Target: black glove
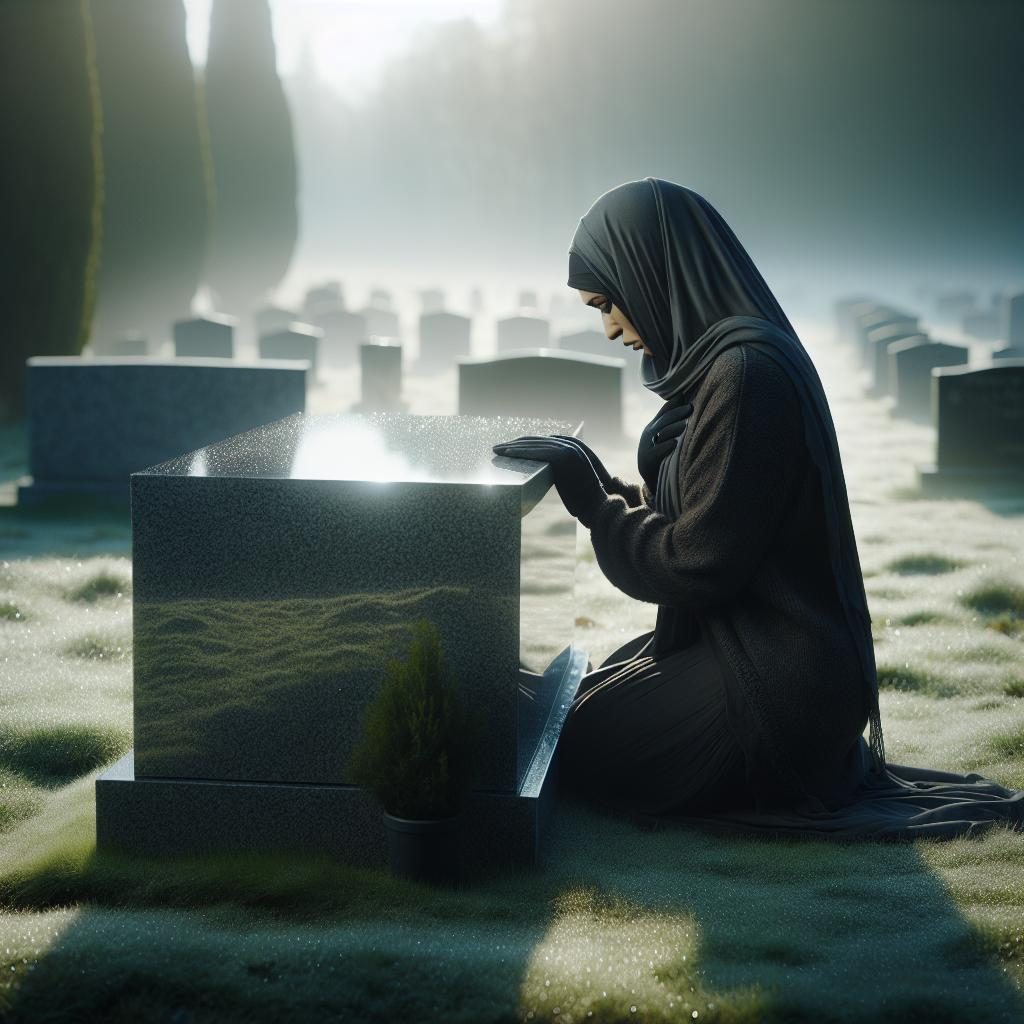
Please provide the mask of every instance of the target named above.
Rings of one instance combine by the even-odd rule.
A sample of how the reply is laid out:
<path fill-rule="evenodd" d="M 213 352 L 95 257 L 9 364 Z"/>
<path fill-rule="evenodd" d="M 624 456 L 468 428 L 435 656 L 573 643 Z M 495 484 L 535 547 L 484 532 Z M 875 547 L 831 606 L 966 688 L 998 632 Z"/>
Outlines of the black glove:
<path fill-rule="evenodd" d="M 500 456 L 547 462 L 551 465 L 556 489 L 567 510 L 587 526 L 594 511 L 607 496 L 598 475 L 579 445 L 557 437 L 528 435 L 493 446 L 493 451 Z"/>
<path fill-rule="evenodd" d="M 612 476 L 603 464 L 600 459 L 587 444 L 578 438 L 568 435 L 550 435 L 551 437 L 571 443 L 581 450 L 588 459 L 603 486 L 605 486 L 611 481 Z"/>
<path fill-rule="evenodd" d="M 680 435 L 684 432 L 687 420 L 693 409 L 692 403 L 674 404 L 669 403 L 645 428 L 641 435 L 638 447 L 637 462 L 639 472 L 651 493 L 655 493 L 660 463 L 674 448 Z"/>

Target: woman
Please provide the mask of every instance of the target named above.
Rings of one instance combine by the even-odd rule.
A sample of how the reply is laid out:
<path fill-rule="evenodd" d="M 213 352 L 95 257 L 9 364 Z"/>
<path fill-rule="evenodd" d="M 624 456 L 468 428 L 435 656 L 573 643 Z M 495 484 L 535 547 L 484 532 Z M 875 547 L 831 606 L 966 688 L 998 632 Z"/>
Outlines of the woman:
<path fill-rule="evenodd" d="M 601 196 L 581 220 L 570 248 L 569 285 L 603 313 L 607 335 L 642 353 L 642 382 L 667 402 L 641 436 L 637 459 L 643 486 L 613 478 L 586 444 L 567 436 L 523 437 L 494 447 L 498 455 L 548 461 L 566 508 L 589 529 L 597 561 L 610 581 L 629 596 L 659 605 L 656 629 L 626 644 L 582 680 L 560 738 L 560 771 L 581 795 L 646 820 L 691 820 L 743 831 L 845 836 L 946 836 L 979 831 L 999 821 L 1024 822 L 1024 796 L 981 777 L 886 764 L 869 615 L 834 426 L 817 373 L 780 306 L 727 224 L 702 196 L 670 182 L 649 178 L 620 186 Z"/>

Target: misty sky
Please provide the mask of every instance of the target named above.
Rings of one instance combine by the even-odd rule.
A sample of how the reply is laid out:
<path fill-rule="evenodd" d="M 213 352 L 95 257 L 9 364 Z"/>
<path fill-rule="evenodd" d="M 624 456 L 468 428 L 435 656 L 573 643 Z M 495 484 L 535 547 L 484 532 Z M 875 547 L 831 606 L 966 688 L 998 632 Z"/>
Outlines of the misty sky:
<path fill-rule="evenodd" d="M 423 28 L 440 21 L 469 17 L 486 26 L 494 23 L 500 11 L 502 0 L 270 0 L 278 55 L 278 69 L 284 75 L 290 74 L 300 62 L 304 44 L 308 46 L 318 74 L 347 99 L 360 100 L 377 83 L 379 71 L 387 60 L 408 49 Z M 193 62 L 198 66 L 204 64 L 207 41 L 210 0 L 185 0 L 188 22 L 188 43 Z"/>

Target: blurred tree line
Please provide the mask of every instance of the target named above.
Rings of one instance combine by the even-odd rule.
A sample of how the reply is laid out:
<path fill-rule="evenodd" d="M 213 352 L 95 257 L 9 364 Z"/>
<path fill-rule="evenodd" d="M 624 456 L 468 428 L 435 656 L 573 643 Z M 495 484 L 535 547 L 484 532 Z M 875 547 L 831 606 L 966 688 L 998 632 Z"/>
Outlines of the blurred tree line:
<path fill-rule="evenodd" d="M 440 26 L 389 68 L 381 86 L 361 105 L 347 104 L 317 83 L 308 65 L 288 86 L 303 158 L 303 258 L 382 262 L 393 257 L 430 265 L 434 273 L 471 266 L 490 271 L 558 266 L 578 219 L 599 194 L 621 182 L 654 174 L 690 185 L 716 203 L 758 260 L 810 270 L 847 265 L 921 268 L 923 273 L 1012 263 L 1021 274 L 1024 191 L 1018 185 L 1024 150 L 1018 115 L 1024 95 L 1024 3 L 1014 0 L 633 0 L 506 0 L 503 19 L 492 32 L 469 20 Z"/>
<path fill-rule="evenodd" d="M 24 360 L 30 355 L 77 354 L 91 337 L 96 352 L 109 351 L 117 334 L 140 330 L 152 344 L 164 341 L 174 320 L 188 316 L 196 288 L 205 280 L 225 310 L 247 315 L 283 277 L 294 248 L 297 231 L 296 166 L 290 115 L 277 74 L 268 0 L 212 0 L 209 60 L 203 81 L 195 77 L 187 50 L 183 0 L 0 0 L 0 137 L 5 141 L 0 177 L 4 229 L 0 237 L 0 417 L 11 418 L 23 413 Z"/>

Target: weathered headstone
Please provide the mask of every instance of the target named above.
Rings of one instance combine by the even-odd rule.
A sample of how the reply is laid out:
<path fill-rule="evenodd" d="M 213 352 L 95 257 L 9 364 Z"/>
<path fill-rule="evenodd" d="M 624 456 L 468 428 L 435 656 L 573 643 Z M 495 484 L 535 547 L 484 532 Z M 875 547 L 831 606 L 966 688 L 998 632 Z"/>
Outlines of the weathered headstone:
<path fill-rule="evenodd" d="M 574 433 L 570 422 L 455 417 L 298 415 L 132 475 L 134 749 L 95 783 L 98 848 L 161 855 L 225 850 L 323 852 L 353 863 L 382 866 L 387 862 L 382 808 L 353 781 L 350 764 L 366 707 L 376 694 L 390 660 L 405 655 L 412 623 L 424 616 L 438 628 L 445 659 L 458 680 L 460 699 L 479 715 L 476 772 L 462 823 L 464 864 L 534 863 L 552 792 L 552 760 L 564 719 L 588 660 L 573 644 L 576 528 L 553 488 L 550 466 L 493 456 L 491 445 L 522 433 Z"/>
<path fill-rule="evenodd" d="M 276 360 L 297 359 L 308 361 L 314 375 L 318 366 L 320 345 L 324 336 L 323 330 L 313 325 L 295 321 L 285 329 L 272 332 L 259 338 L 258 345 L 260 358 Z"/>
<path fill-rule="evenodd" d="M 933 370 L 937 441 L 935 466 L 922 467 L 920 474 L 922 488 L 930 492 L 954 492 L 979 486 L 1008 485 L 1024 488 L 1024 360 L 1004 360 L 998 364 L 980 369 L 965 367 L 944 368 Z"/>
<path fill-rule="evenodd" d="M 393 310 L 393 300 L 391 290 L 380 287 L 373 287 L 370 292 L 369 297 L 368 304 L 371 308 L 390 311 Z"/>
<path fill-rule="evenodd" d="M 497 320 L 497 350 L 501 352 L 524 349 L 547 348 L 550 343 L 550 323 L 546 318 L 522 315 Z"/>
<path fill-rule="evenodd" d="M 237 321 L 233 316 L 211 315 L 178 322 L 173 325 L 173 336 L 176 356 L 183 358 L 232 358 L 234 354 L 234 331 Z"/>
<path fill-rule="evenodd" d="M 470 354 L 471 320 L 461 315 L 445 312 L 420 314 L 419 323 L 419 353 L 416 370 L 428 373 L 451 368 L 459 357 Z"/>
<path fill-rule="evenodd" d="M 967 347 L 932 341 L 918 336 L 891 343 L 888 348 L 890 389 L 895 401 L 892 411 L 894 415 L 925 422 L 931 422 L 933 417 L 932 404 L 932 370 L 938 367 L 955 366 L 966 366 L 969 359 L 969 351 Z"/>
<path fill-rule="evenodd" d="M 27 361 L 29 473 L 19 488 L 18 501 L 26 504 L 62 495 L 100 495 L 128 502 L 129 474 L 305 408 L 306 366 L 292 363 L 250 363 L 221 359 L 188 359 L 36 357 Z"/>
<path fill-rule="evenodd" d="M 321 365 L 337 367 L 350 367 L 356 364 L 360 345 L 367 341 L 369 335 L 366 318 L 362 313 L 342 310 L 335 310 L 319 314 L 313 323 L 325 333 L 320 348 Z"/>
<path fill-rule="evenodd" d="M 517 304 L 520 309 L 527 310 L 525 309 L 535 310 L 539 308 L 537 292 L 531 289 L 524 289 L 519 291 L 517 298 Z"/>
<path fill-rule="evenodd" d="M 890 344 L 910 338 L 926 340 L 926 336 L 916 328 L 898 323 L 870 329 L 867 333 L 867 363 L 871 378 L 869 393 L 875 397 L 884 397 L 891 392 L 888 355 Z"/>
<path fill-rule="evenodd" d="M 357 407 L 358 412 L 405 412 L 405 404 L 401 398 L 402 382 L 402 345 L 391 342 L 373 342 L 360 345 L 361 387 L 361 400 Z"/>
<path fill-rule="evenodd" d="M 583 421 L 584 436 L 615 441 L 622 440 L 622 408 L 624 360 L 548 349 L 541 349 L 480 358 L 459 359 L 459 412 L 466 415 L 565 416 L 574 421 Z"/>
<path fill-rule="evenodd" d="M 848 299 L 839 300 L 835 305 L 838 339 L 842 344 L 855 345 L 857 338 L 859 318 L 876 309 L 880 308 L 882 304 L 876 300 L 865 297 L 856 296 Z"/>

